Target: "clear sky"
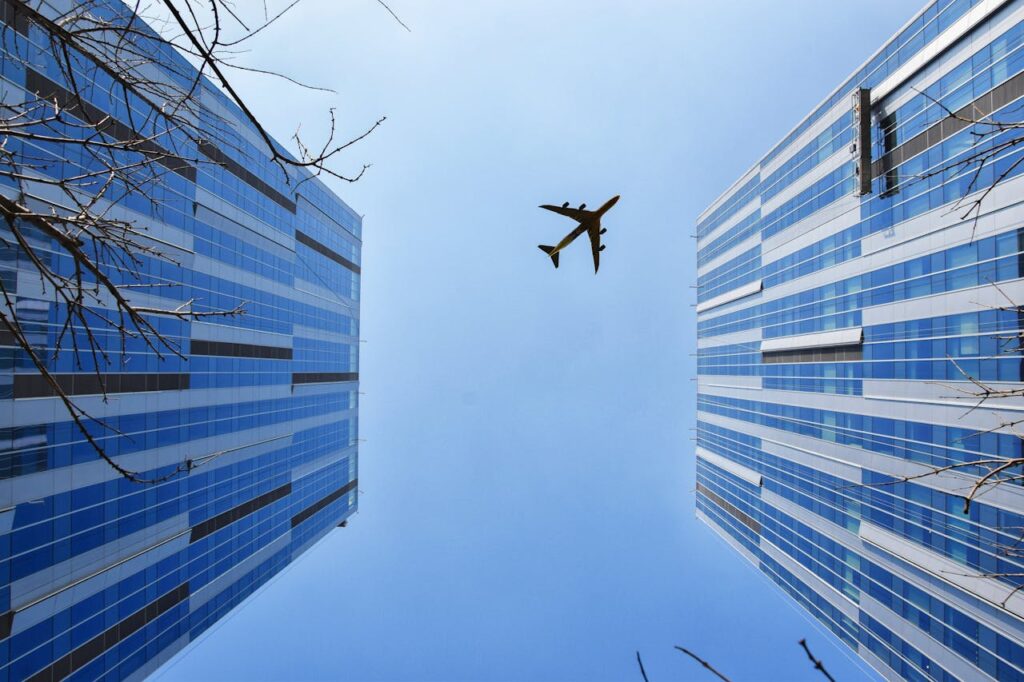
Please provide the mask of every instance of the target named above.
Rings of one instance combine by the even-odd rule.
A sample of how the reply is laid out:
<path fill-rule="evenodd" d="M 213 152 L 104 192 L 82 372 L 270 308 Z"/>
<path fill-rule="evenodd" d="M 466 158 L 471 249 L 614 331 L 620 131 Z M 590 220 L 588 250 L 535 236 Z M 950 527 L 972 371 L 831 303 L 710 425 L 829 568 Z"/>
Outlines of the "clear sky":
<path fill-rule="evenodd" d="M 640 680 L 633 651 L 641 649 L 651 681 L 711 679 L 672 645 L 695 649 L 738 682 L 745 680 L 819 680 L 796 643 L 804 636 L 839 681 L 871 676 L 785 599 L 779 590 L 694 517 L 694 401 L 694 225 L 697 214 L 763 155 L 923 5 L 924 0 L 677 0 L 389 0 L 413 32 L 404 31 L 372 0 L 306 0 L 240 60 L 334 88 L 338 96 L 310 94 L 265 78 L 239 79 L 252 105 L 278 139 L 287 140 L 298 122 L 312 136 L 333 104 L 347 133 L 357 133 L 382 113 L 390 120 L 346 158 L 355 169 L 365 160 L 375 164 L 357 185 L 332 185 L 364 218 L 360 512 L 157 675 L 162 680 Z M 535 245 L 556 242 L 573 224 L 536 206 L 542 203 L 598 205 L 615 193 L 623 198 L 608 216 L 601 272 L 595 277 L 584 240 L 564 252 L 557 272 Z"/>

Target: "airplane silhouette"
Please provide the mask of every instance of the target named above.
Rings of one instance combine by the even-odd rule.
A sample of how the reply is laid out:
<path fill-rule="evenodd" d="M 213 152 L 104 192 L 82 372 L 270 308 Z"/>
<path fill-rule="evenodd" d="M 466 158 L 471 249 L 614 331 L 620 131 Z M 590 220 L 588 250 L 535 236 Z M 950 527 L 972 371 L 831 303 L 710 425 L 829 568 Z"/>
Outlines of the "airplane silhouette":
<path fill-rule="evenodd" d="M 599 269 L 600 253 L 605 247 L 600 242 L 600 237 L 608 230 L 601 227 L 601 217 L 615 205 L 621 196 L 615 195 L 595 211 L 584 211 L 586 204 L 581 204 L 578 209 L 569 208 L 569 202 L 565 202 L 562 206 L 542 205 L 538 207 L 566 216 L 576 221 L 580 224 L 555 246 L 538 245 L 540 249 L 550 256 L 555 267 L 559 266 L 559 252 L 566 247 L 582 234 L 587 233 L 591 243 L 595 271 L 595 275 Z"/>

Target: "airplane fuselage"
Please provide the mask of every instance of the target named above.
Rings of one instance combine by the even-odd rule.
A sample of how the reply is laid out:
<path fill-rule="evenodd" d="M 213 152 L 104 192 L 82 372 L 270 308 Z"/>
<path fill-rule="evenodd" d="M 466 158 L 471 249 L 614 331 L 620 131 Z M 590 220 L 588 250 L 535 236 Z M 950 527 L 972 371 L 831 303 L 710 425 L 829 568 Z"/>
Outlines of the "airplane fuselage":
<path fill-rule="evenodd" d="M 601 226 L 601 217 L 618 202 L 620 196 L 616 195 L 604 203 L 601 207 L 594 211 L 583 211 L 584 215 L 579 219 L 579 226 L 571 232 L 556 245 L 551 253 L 557 253 L 569 245 L 577 238 L 585 233 L 593 233 L 592 238 L 600 234 Z"/>
<path fill-rule="evenodd" d="M 617 203 L 620 197 L 616 195 L 607 201 L 599 209 L 592 211 L 585 211 L 585 204 L 581 204 L 579 208 L 573 209 L 568 207 L 568 202 L 560 207 L 551 205 L 541 205 L 540 207 L 568 217 L 578 223 L 577 227 L 567 235 L 555 246 L 539 245 L 540 249 L 550 256 L 556 268 L 558 267 L 558 256 L 561 251 L 581 235 L 587 233 L 590 240 L 595 270 L 595 274 L 599 267 L 600 258 L 599 254 L 605 248 L 601 243 L 601 236 L 606 230 L 602 229 L 601 222 L 602 216 Z"/>

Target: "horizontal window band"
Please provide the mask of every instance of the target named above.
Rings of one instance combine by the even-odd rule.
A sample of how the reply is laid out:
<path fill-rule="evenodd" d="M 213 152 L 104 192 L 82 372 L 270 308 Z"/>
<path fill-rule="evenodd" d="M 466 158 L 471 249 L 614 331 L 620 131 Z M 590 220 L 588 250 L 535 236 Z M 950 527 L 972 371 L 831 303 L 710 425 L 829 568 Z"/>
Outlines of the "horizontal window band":
<path fill-rule="evenodd" d="M 887 529 L 862 520 L 859 526 L 858 535 L 865 542 L 961 590 L 1013 615 L 1017 618 L 1024 620 L 1024 596 L 1018 588 L 942 554 L 918 541 L 912 541 Z"/>
<path fill-rule="evenodd" d="M 701 483 L 697 483 L 696 487 L 698 494 L 702 494 L 736 519 L 746 526 L 756 534 L 761 536 L 761 525 L 751 517 L 709 489 Z"/>
<path fill-rule="evenodd" d="M 852 346 L 861 344 L 863 339 L 863 332 L 861 327 L 849 328 L 791 336 L 777 337 L 762 340 L 760 348 L 762 353 L 819 348 Z"/>
<path fill-rule="evenodd" d="M 190 355 L 236 357 L 289 360 L 293 359 L 293 349 L 289 347 L 268 346 L 192 339 L 190 343 Z"/>
<path fill-rule="evenodd" d="M 18 33 L 24 36 L 28 36 L 29 18 L 27 14 L 19 9 L 19 4 L 10 0 L 0 0 L 0 21 L 13 29 Z"/>
<path fill-rule="evenodd" d="M 844 346 L 810 349 L 803 349 L 769 352 L 762 353 L 762 364 L 791 363 L 836 362 L 847 361 L 861 361 L 863 357 L 863 349 L 861 345 Z"/>
<path fill-rule="evenodd" d="M 358 479 L 354 479 L 292 517 L 291 522 L 291 527 L 294 528 L 335 501 L 339 499 L 356 488 L 358 483 Z"/>
<path fill-rule="evenodd" d="M 292 489 L 292 485 L 290 482 L 210 518 L 192 527 L 189 543 L 191 544 L 243 518 L 268 505 L 289 495 Z"/>
<path fill-rule="evenodd" d="M 13 614 L 21 613 L 68 590 L 83 584 L 102 574 L 121 566 L 188 533 L 190 529 L 186 529 L 176 533 L 138 551 L 79 578 L 58 587 L 52 591 L 37 598 L 12 610 Z"/>
<path fill-rule="evenodd" d="M 190 593 L 189 583 L 185 582 L 127 617 L 73 650 L 50 665 L 28 678 L 28 682 L 49 682 L 66 678 L 84 667 L 90 662 L 188 598 Z"/>
<path fill-rule="evenodd" d="M 177 174 L 194 183 L 197 178 L 196 168 L 178 155 L 173 154 L 110 115 L 29 67 L 26 71 L 26 89 L 45 101 L 54 102 L 68 114 L 93 125 L 96 130 L 124 144 L 126 149 L 135 151 L 150 157 L 155 161 Z"/>
<path fill-rule="evenodd" d="M 296 213 L 296 203 L 277 191 L 267 183 L 221 151 L 218 147 L 208 140 L 200 140 L 199 145 L 199 151 L 214 162 L 223 166 L 226 170 L 270 199 L 291 213 Z"/>
<path fill-rule="evenodd" d="M 361 274 L 361 268 L 357 265 L 299 230 L 296 230 L 295 235 L 296 241 L 312 249 L 357 274 Z"/>
<path fill-rule="evenodd" d="M 308 373 L 292 373 L 292 385 L 316 383 L 327 383 L 357 381 L 359 377 L 358 372 L 349 372 L 345 373 L 333 372 L 312 372 Z"/>
<path fill-rule="evenodd" d="M 892 173 L 899 165 L 972 125 L 970 121 L 984 118 L 1024 95 L 1024 71 L 1006 81 L 955 112 L 955 116 L 948 116 L 890 151 L 872 164 L 872 172 L 874 177 Z M 888 191 L 894 189 L 898 183 L 893 177 L 887 184 Z"/>
<path fill-rule="evenodd" d="M 67 395 L 86 395 L 108 393 L 123 393 L 186 390 L 190 387 L 190 375 L 186 373 L 103 373 L 99 375 L 92 373 L 64 373 L 50 375 Z M 24 374 L 16 373 L 14 377 L 13 395 L 15 399 L 23 398 L 52 397 L 58 395 L 41 374 Z"/>

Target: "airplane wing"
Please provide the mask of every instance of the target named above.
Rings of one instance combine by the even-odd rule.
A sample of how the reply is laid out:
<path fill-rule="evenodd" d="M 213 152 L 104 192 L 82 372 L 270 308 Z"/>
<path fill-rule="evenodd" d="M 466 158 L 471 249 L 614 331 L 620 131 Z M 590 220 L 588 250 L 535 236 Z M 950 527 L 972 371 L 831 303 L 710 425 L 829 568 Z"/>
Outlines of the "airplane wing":
<path fill-rule="evenodd" d="M 577 221 L 582 222 L 590 212 L 588 211 L 572 208 L 550 205 L 540 205 L 539 207 L 565 216 Z"/>
<path fill-rule="evenodd" d="M 602 249 L 601 243 L 601 236 L 598 228 L 588 230 L 588 235 L 591 243 L 595 274 L 598 272 L 600 259 L 600 253 Z"/>

